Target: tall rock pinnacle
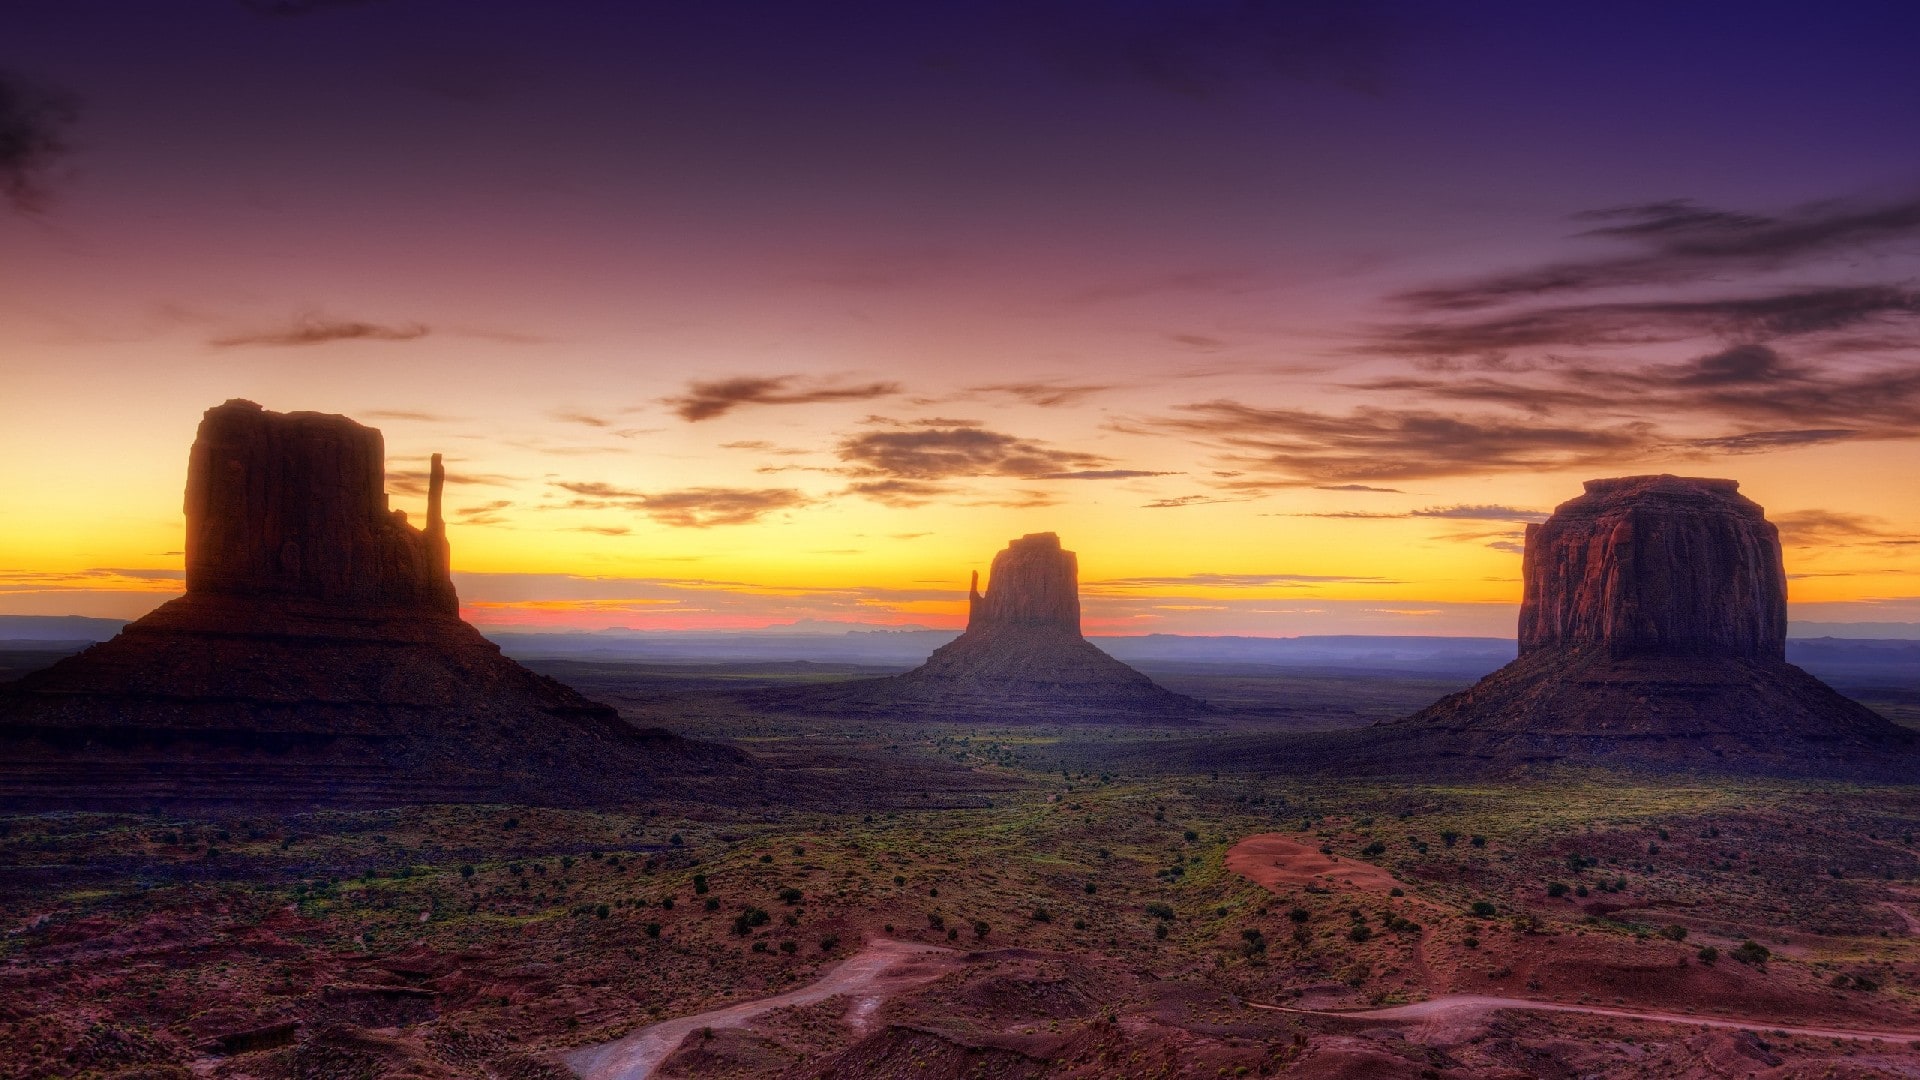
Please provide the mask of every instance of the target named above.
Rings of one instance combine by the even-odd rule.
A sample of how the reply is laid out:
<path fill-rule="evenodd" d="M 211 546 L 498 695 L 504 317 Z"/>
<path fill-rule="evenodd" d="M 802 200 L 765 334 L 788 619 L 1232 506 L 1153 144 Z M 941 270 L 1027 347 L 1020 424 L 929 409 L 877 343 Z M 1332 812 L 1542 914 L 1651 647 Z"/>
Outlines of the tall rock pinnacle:
<path fill-rule="evenodd" d="M 989 592 L 983 596 L 978 593 L 978 573 L 974 572 L 968 631 L 1010 627 L 1044 628 L 1067 632 L 1077 636 L 1081 634 L 1077 555 L 1063 549 L 1056 533 L 1031 533 L 1011 542 L 992 560 Z"/>

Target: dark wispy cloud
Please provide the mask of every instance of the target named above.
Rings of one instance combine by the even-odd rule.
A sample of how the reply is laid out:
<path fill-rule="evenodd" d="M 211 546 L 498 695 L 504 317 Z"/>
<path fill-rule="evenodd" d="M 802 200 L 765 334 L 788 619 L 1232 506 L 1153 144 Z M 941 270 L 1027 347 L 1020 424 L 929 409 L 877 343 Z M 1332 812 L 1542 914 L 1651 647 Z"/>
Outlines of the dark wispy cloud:
<path fill-rule="evenodd" d="M 66 132 L 77 116 L 77 104 L 71 95 L 0 69 L 0 193 L 16 210 L 32 213 L 44 208 L 47 196 L 46 179 L 51 166 L 69 150 Z"/>
<path fill-rule="evenodd" d="M 1497 521 L 1508 522 L 1543 522 L 1549 516 L 1548 512 L 1497 505 L 1455 505 L 1412 510 L 1407 516 L 1413 518 L 1437 518 L 1455 520 Z"/>
<path fill-rule="evenodd" d="M 1122 469 L 1101 469 L 1050 473 L 1037 476 L 1033 479 L 1054 480 L 1106 480 L 1139 478 L 1172 475 L 1177 474 L 1168 472 Z"/>
<path fill-rule="evenodd" d="M 1249 474 L 1221 484 L 1228 489 L 1330 485 L 1519 471 L 1544 471 L 1611 463 L 1645 451 L 1656 437 L 1652 425 L 1638 420 L 1602 425 L 1497 416 L 1451 415 L 1430 410 L 1363 407 L 1341 414 L 1290 408 L 1263 408 L 1222 400 L 1184 406 L 1151 426 L 1217 446 L 1225 458 Z"/>
<path fill-rule="evenodd" d="M 716 418 L 743 407 L 871 400 L 897 394 L 902 390 L 899 383 L 885 381 L 847 384 L 790 376 L 742 377 L 690 382 L 686 394 L 663 400 L 683 420 L 695 422 Z"/>
<path fill-rule="evenodd" d="M 953 489 L 947 485 L 915 480 L 897 479 L 854 482 L 847 489 L 847 493 L 871 499 L 889 506 L 902 507 L 918 507 L 951 494 Z"/>
<path fill-rule="evenodd" d="M 1400 489 L 1352 483 L 1342 484 L 1314 485 L 1317 490 L 1344 492 L 1390 493 L 1400 494 L 1405 492 Z"/>
<path fill-rule="evenodd" d="M 704 487 L 661 492 L 645 492 L 600 482 L 554 481 L 550 484 L 577 497 L 552 508 L 575 510 L 623 510 L 641 513 L 660 523 L 679 528 L 704 528 L 751 523 L 769 514 L 809 505 L 813 500 L 797 490 L 788 488 L 760 489 Z"/>
<path fill-rule="evenodd" d="M 356 414 L 370 419 L 403 421 L 427 423 L 445 423 L 458 422 L 461 418 L 449 415 L 417 410 L 375 409 Z"/>
<path fill-rule="evenodd" d="M 209 343 L 217 347 L 261 346 L 284 347 L 312 346 L 345 341 L 370 341 L 399 342 L 417 340 L 430 334 L 430 328 L 420 323 L 383 324 L 364 321 L 339 319 L 318 315 L 305 315 L 282 327 L 233 334 L 212 339 Z"/>
<path fill-rule="evenodd" d="M 1831 201 L 1802 206 L 1775 216 L 1714 209 L 1681 199 L 1588 211 L 1575 217 L 1593 225 L 1579 235 L 1627 244 L 1627 253 L 1564 261 L 1401 294 L 1400 301 L 1416 307 L 1441 310 L 1466 310 L 1566 293 L 1625 286 L 1668 285 L 1736 274 L 1767 272 L 1856 253 L 1875 246 L 1920 235 L 1920 196 L 1873 204 Z"/>
<path fill-rule="evenodd" d="M 867 431 L 845 437 L 835 451 L 852 476 L 932 481 L 963 477 L 1008 477 L 1029 478 L 1101 468 L 1109 463 L 1101 456 L 1053 447 L 1040 441 L 1002 433 L 963 421 L 933 419 L 889 430 Z"/>
<path fill-rule="evenodd" d="M 1089 396 L 1113 389 L 1114 384 L 1095 384 L 1048 382 L 1018 382 L 971 387 L 972 392 L 1006 394 L 1029 404 L 1044 407 L 1058 407 L 1077 404 Z"/>
<path fill-rule="evenodd" d="M 409 495 L 423 495 L 427 493 L 430 479 L 429 471 L 425 469 L 390 470 L 386 473 L 386 487 L 393 492 Z M 518 483 L 519 478 L 501 474 L 479 473 L 451 470 L 446 473 L 445 481 L 448 486 L 472 485 L 481 486 L 510 487 Z"/>
<path fill-rule="evenodd" d="M 589 413 L 583 410 L 567 409 L 558 409 L 550 412 L 548 417 L 559 422 L 604 429 L 612 426 L 613 421 L 605 417 Z"/>
<path fill-rule="evenodd" d="M 1408 322 L 1383 327 L 1364 347 L 1367 351 L 1411 357 L 1451 357 L 1519 351 L 1628 346 L 1693 340 L 1766 341 L 1865 329 L 1912 329 L 1907 320 L 1920 312 L 1920 291 L 1896 285 L 1839 285 L 1795 288 L 1748 296 L 1568 304 L 1476 318 Z"/>
<path fill-rule="evenodd" d="M 1920 544 L 1920 537 L 1890 529 L 1883 518 L 1823 509 L 1808 509 L 1771 514 L 1770 518 L 1779 528 L 1784 542 L 1792 546 L 1826 548 L 1844 546 L 1906 547 Z"/>
<path fill-rule="evenodd" d="M 504 524 L 508 519 L 499 512 L 515 505 L 511 500 L 496 500 L 485 503 L 457 508 L 454 515 L 459 524 L 480 526 Z"/>

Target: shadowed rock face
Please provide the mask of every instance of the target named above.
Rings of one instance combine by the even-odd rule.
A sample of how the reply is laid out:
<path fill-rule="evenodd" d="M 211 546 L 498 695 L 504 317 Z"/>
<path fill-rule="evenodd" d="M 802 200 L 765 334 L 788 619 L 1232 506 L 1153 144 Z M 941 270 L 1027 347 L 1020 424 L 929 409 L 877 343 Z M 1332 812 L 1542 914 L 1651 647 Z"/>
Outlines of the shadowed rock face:
<path fill-rule="evenodd" d="M 1518 660 L 1410 717 L 1368 730 L 1372 749 L 1342 749 L 1349 763 L 1376 768 L 1389 759 L 1398 769 L 1554 761 L 1836 776 L 1882 776 L 1913 752 L 1914 736 L 1785 661 L 1785 576 L 1778 533 L 1758 505 L 1738 494 L 1736 482 L 1660 475 L 1598 480 L 1527 534 Z"/>
<path fill-rule="evenodd" d="M 388 605 L 457 614 L 457 600 L 450 578 L 448 545 L 440 510 L 444 474 L 438 455 L 433 457 L 426 531 L 408 525 L 404 512 L 389 509 L 385 486 L 384 442 L 380 432 L 341 416 L 309 412 L 275 413 L 238 398 L 206 412 L 190 453 L 185 501 L 187 589 L 194 595 L 302 598 L 346 604 Z"/>
<path fill-rule="evenodd" d="M 1786 582 L 1778 533 L 1757 504 L 1738 494 L 1736 481 L 1660 475 L 1588 481 L 1585 495 L 1561 505 L 1547 522 L 1528 527 L 1523 575 L 1525 588 L 1518 629 L 1521 655 L 1560 648 L 1599 646 L 1613 656 L 1718 657 L 1784 661 L 1786 629 Z"/>
<path fill-rule="evenodd" d="M 661 774 L 698 766 L 739 773 L 743 755 L 628 726 L 614 711 L 514 662 L 458 616 L 440 507 L 444 475 L 434 455 L 425 531 L 386 505 L 382 435 L 343 416 L 269 412 L 250 402 L 230 401 L 206 412 L 188 461 L 187 593 L 129 625 L 114 638 L 0 689 L 0 806 L 109 806 L 215 802 L 378 803 L 480 799 L 567 801 L 641 794 Z"/>
<path fill-rule="evenodd" d="M 888 682 L 901 697 L 919 703 L 963 707 L 1005 704 L 1070 711 L 1191 712 L 1205 709 L 1201 703 L 1158 687 L 1152 680 L 1096 648 L 1081 635 L 1076 554 L 1063 548 L 1054 533 L 1035 533 L 1014 540 L 993 559 L 987 593 L 979 593 L 977 573 L 970 591 L 970 618 L 964 635 L 935 651 L 922 667 Z"/>

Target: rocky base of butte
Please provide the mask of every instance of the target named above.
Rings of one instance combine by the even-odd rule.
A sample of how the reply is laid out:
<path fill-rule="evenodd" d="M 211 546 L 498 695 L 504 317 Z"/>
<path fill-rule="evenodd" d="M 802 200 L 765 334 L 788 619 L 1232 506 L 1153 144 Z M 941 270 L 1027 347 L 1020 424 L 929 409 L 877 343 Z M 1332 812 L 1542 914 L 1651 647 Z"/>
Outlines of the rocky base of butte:
<path fill-rule="evenodd" d="M 190 458 L 186 502 L 187 593 L 126 627 L 119 636 L 0 689 L 0 803 L 16 806 L 109 806 L 185 802 L 381 803 L 486 799 L 545 801 L 643 794 L 666 774 L 738 773 L 740 754 L 629 726 L 614 711 L 510 660 L 458 615 L 440 509 L 442 475 L 436 455 L 424 531 L 387 506 L 381 434 L 338 415 L 271 413 L 250 402 L 231 401 L 206 413 Z"/>

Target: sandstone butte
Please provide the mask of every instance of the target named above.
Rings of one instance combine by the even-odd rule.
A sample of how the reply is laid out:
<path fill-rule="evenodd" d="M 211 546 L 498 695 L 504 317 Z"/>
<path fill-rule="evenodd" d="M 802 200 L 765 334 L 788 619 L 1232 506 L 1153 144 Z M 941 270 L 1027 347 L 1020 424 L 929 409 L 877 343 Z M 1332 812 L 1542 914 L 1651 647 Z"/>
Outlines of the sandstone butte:
<path fill-rule="evenodd" d="M 445 475 L 438 455 L 432 457 L 425 528 L 388 506 L 382 433 L 343 416 L 306 412 L 279 413 L 233 399 L 206 412 L 190 452 L 185 499 L 186 593 L 127 626 L 118 636 L 0 689 L 0 805 L 106 805 L 209 802 L 393 802 L 515 798 L 534 801 L 643 794 L 667 772 L 734 771 L 743 755 L 627 724 L 612 710 L 516 663 L 459 617 L 442 506 Z"/>
<path fill-rule="evenodd" d="M 981 594 L 977 571 L 969 590 L 969 621 L 962 636 L 936 650 L 920 668 L 885 682 L 902 700 L 934 706 L 1064 710 L 1073 713 L 1191 713 L 1205 710 L 1203 703 L 1169 691 L 1095 647 L 1082 634 L 1076 553 L 1064 550 L 1056 533 L 1032 533 L 1012 541 L 992 560 L 987 591 Z"/>
<path fill-rule="evenodd" d="M 1469 688 L 1406 718 L 1370 729 L 1393 754 L 1419 754 L 1431 765 L 1443 758 L 1718 767 L 1826 775 L 1872 775 L 1909 769 L 1915 736 L 1785 661 L 1786 578 L 1778 530 L 1733 481 L 1659 475 L 1590 480 L 1583 495 L 1559 506 L 1549 519 L 1526 530 L 1518 659 Z M 1418 749 L 1400 743 L 1416 737 Z"/>

